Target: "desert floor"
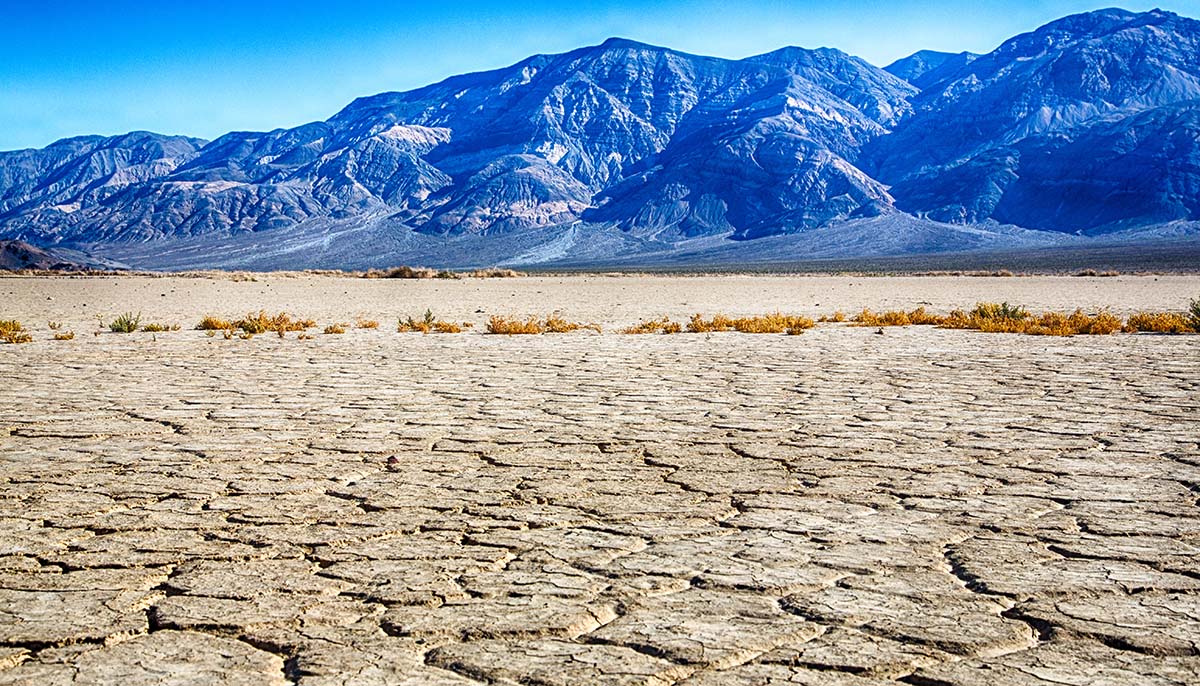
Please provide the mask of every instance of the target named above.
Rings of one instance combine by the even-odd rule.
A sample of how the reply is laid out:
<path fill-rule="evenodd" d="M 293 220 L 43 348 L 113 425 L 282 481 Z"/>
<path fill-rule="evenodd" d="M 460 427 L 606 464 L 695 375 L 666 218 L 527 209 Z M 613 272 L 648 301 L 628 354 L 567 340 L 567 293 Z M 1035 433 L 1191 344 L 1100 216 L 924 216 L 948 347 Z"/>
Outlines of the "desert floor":
<path fill-rule="evenodd" d="M 0 684 L 626 684 L 934 684 L 1200 684 L 1200 336 L 1121 335 L 1054 339 L 913 327 L 886 331 L 825 324 L 800 336 L 738 334 L 629 336 L 610 331 L 652 316 L 783 311 L 811 315 L 923 305 L 937 312 L 1002 299 L 1040 309 L 1180 309 L 1200 293 L 1200 277 L 545 277 L 503 280 L 403 281 L 267 275 L 239 283 L 225 278 L 0 278 L 0 319 L 20 318 L 36 340 L 0 350 Z M 382 327 L 302 340 L 272 336 L 226 340 L 189 329 L 205 314 L 239 315 L 255 309 L 287 310 L 325 324 L 369 316 Z M 499 338 L 478 331 L 490 314 L 547 314 L 604 324 L 607 332 Z M 471 333 L 445 336 L 394 333 L 395 319 L 426 311 L 478 324 Z M 94 334 L 98 320 L 126 311 L 184 328 L 171 334 Z M 78 333 L 73 341 L 51 341 L 51 319 Z"/>

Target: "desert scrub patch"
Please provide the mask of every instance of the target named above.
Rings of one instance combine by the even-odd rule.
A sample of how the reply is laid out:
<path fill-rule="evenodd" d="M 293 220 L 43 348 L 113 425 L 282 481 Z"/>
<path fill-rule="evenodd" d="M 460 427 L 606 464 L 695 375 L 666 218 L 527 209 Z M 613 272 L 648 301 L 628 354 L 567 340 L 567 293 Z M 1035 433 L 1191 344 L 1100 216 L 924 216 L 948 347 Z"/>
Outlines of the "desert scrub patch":
<path fill-rule="evenodd" d="M 53 340 L 58 341 L 67 341 L 75 339 L 75 333 L 71 331 L 56 331 L 53 336 Z"/>
<path fill-rule="evenodd" d="M 421 319 L 415 319 L 411 316 L 398 320 L 397 331 L 401 333 L 408 333 L 419 332 L 425 334 L 433 333 L 446 334 L 460 333 L 471 325 L 465 323 L 460 324 L 439 319 L 433 313 L 428 308 Z"/>
<path fill-rule="evenodd" d="M 497 315 L 493 315 L 489 320 L 487 326 L 487 333 L 501 335 L 531 335 L 543 333 L 543 326 L 537 317 L 531 317 L 525 320 Z"/>
<path fill-rule="evenodd" d="M 1090 316 L 1078 309 L 1071 313 L 1049 312 L 1034 315 L 1022 307 L 1012 306 L 1007 303 L 981 303 L 968 313 L 957 309 L 946 317 L 940 325 L 944 328 L 977 330 L 988 333 L 1013 333 L 1031 335 L 1067 336 L 1082 335 L 1107 335 L 1123 330 L 1124 326 L 1119 318 L 1105 311 Z"/>
<path fill-rule="evenodd" d="M 180 331 L 180 325 L 168 325 L 160 323 L 148 323 L 141 326 L 140 330 L 144 332 L 155 333 Z"/>
<path fill-rule="evenodd" d="M 665 316 L 659 319 L 641 321 L 637 324 L 621 330 L 620 333 L 634 335 L 657 334 L 677 334 L 682 332 L 682 325 L 677 322 L 672 321 L 669 317 Z"/>
<path fill-rule="evenodd" d="M 1106 312 L 1093 315 L 1088 315 L 1079 310 L 1069 314 L 1049 312 L 1022 321 L 1026 328 L 1018 333 L 1033 335 L 1069 336 L 1080 335 L 1106 335 L 1121 331 L 1123 325 L 1120 319 Z"/>
<path fill-rule="evenodd" d="M 378 321 L 362 318 L 356 319 L 355 327 L 359 329 L 378 329 L 379 325 Z"/>
<path fill-rule="evenodd" d="M 823 323 L 841 323 L 847 321 L 847 317 L 843 312 L 839 310 L 830 315 L 823 316 L 818 319 L 818 322 Z"/>
<path fill-rule="evenodd" d="M 895 310 L 876 313 L 866 308 L 852 318 L 851 322 L 853 326 L 876 327 L 920 325 L 941 325 L 946 321 L 945 317 L 928 313 L 922 306 L 910 311 Z"/>
<path fill-rule="evenodd" d="M 1131 333 L 1140 332 L 1146 332 L 1176 334 L 1192 333 L 1200 330 L 1197 326 L 1200 321 L 1195 320 L 1192 316 L 1174 312 L 1139 312 L 1129 317 L 1123 330 Z"/>
<path fill-rule="evenodd" d="M 523 273 L 512 269 L 502 268 L 491 268 L 487 269 L 478 269 L 471 272 L 468 275 L 473 278 L 515 278 L 524 277 Z"/>
<path fill-rule="evenodd" d="M 384 270 L 372 269 L 363 274 L 363 278 L 377 279 L 381 278 L 392 279 L 430 279 L 434 278 L 451 279 L 462 278 L 457 273 L 445 270 L 437 270 L 429 268 L 402 265 L 394 268 Z"/>
<path fill-rule="evenodd" d="M 718 314 L 707 320 L 700 314 L 693 315 L 687 326 L 688 333 L 705 333 L 731 331 L 753 334 L 776 334 L 791 333 L 795 335 L 815 326 L 815 322 L 811 318 L 786 314 L 776 313 L 749 317 L 733 318 Z"/>
<path fill-rule="evenodd" d="M 212 316 L 206 316 L 196 325 L 196 330 L 213 331 L 222 331 L 234 328 L 233 323 L 228 320 Z"/>
<path fill-rule="evenodd" d="M 241 329 L 244 333 L 256 334 L 270 332 L 275 332 L 279 333 L 295 331 L 303 331 L 316 326 L 316 321 L 309 319 L 294 318 L 287 313 L 281 312 L 274 315 L 269 315 L 261 309 L 257 314 L 251 313 L 244 318 L 231 323 L 233 328 Z"/>
<path fill-rule="evenodd" d="M 346 325 L 342 324 L 334 323 L 336 324 L 331 324 L 325 327 L 323 333 L 329 335 L 340 334 L 344 334 L 346 331 Z"/>
<path fill-rule="evenodd" d="M 60 330 L 63 326 L 61 322 L 53 321 L 48 322 L 48 326 L 52 331 L 56 331 Z"/>
<path fill-rule="evenodd" d="M 232 338 L 235 331 L 252 335 L 270 332 L 278 333 L 282 337 L 287 332 L 307 330 L 316 326 L 316 322 L 311 319 L 305 319 L 295 318 L 290 314 L 282 312 L 272 315 L 267 314 L 265 310 L 261 310 L 257 313 L 250 313 L 240 319 L 232 320 L 209 315 L 204 317 L 197 325 L 195 329 L 213 332 L 222 331 L 231 333 L 226 338 Z"/>
<path fill-rule="evenodd" d="M 1021 333 L 1023 327 L 1021 323 L 1032 315 L 1025 308 L 1004 303 L 979 303 L 969 312 L 955 310 L 945 317 L 939 326 L 952 329 L 973 329 L 991 332 L 1004 332 Z"/>
<path fill-rule="evenodd" d="M 20 344 L 32 342 L 32 337 L 24 328 L 20 321 L 14 320 L 0 320 L 0 342 L 7 344 Z"/>
<path fill-rule="evenodd" d="M 487 334 L 518 335 L 533 335 L 547 333 L 567 333 L 582 330 L 589 330 L 599 333 L 603 330 L 599 325 L 573 322 L 566 319 L 557 312 L 543 319 L 534 316 L 524 319 L 495 315 L 490 318 L 487 327 Z"/>
<path fill-rule="evenodd" d="M 718 314 L 707 320 L 701 315 L 697 313 L 689 321 L 685 330 L 689 333 L 708 333 L 729 331 L 733 330 L 733 321 L 731 318 Z"/>
<path fill-rule="evenodd" d="M 598 324 L 592 323 L 580 323 L 568 321 L 557 312 L 546 318 L 542 324 L 545 333 L 568 333 L 581 330 L 590 330 L 600 334 L 602 330 Z"/>
<path fill-rule="evenodd" d="M 107 327 L 114 333 L 131 333 L 136 332 L 139 328 L 141 320 L 141 314 L 125 313 L 115 318 Z"/>

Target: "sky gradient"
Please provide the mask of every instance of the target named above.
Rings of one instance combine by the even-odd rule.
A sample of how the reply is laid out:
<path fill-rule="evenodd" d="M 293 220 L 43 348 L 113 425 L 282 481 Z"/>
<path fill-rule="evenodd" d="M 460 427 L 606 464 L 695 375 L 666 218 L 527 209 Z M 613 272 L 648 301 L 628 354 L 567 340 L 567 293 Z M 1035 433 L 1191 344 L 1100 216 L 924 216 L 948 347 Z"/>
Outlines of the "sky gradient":
<path fill-rule="evenodd" d="M 358 96 L 422 86 L 454 74 L 501 67 L 537 53 L 558 53 L 618 36 L 699 54 L 739 58 L 790 45 L 839 48 L 881 66 L 919 49 L 987 52 L 1008 38 L 1067 14 L 1112 6 L 1113 2 L 1059 1 L 1031 2 L 916 0 L 842 2 L 666 0 L 655 2 L 610 1 L 438 2 L 415 4 L 374 0 L 299 0 L 155 2 L 61 0 L 11 3 L 0 20 L 0 150 L 43 146 L 63 137 L 144 130 L 211 138 L 232 130 L 269 130 L 328 118 Z M 1138 11 L 1159 7 L 1194 17 L 1200 16 L 1200 0 L 1181 0 L 1168 4 L 1126 2 L 1119 6 Z"/>

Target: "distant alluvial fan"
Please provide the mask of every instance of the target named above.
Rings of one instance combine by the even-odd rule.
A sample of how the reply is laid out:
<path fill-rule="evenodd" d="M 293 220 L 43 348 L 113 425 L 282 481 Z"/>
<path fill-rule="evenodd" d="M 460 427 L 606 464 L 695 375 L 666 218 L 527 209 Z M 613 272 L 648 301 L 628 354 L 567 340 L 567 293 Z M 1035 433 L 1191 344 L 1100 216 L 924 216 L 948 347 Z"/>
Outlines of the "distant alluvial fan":
<path fill-rule="evenodd" d="M 538 55 L 503 69 L 454 77 L 419 90 L 360 98 L 328 120 L 265 133 L 234 132 L 211 141 L 138 132 L 110 138 L 91 136 L 62 140 L 43 149 L 0 153 L 0 239 L 119 252 L 141 244 L 215 260 L 225 250 L 253 257 L 288 252 L 297 265 L 324 249 L 328 261 L 363 262 L 346 256 L 426 256 L 448 262 L 592 259 L 820 233 L 826 243 L 844 226 L 857 227 L 841 251 L 871 250 L 860 228 L 872 220 L 886 249 L 917 251 L 979 247 L 974 243 L 936 242 L 934 236 L 978 237 L 945 226 L 1012 227 L 1004 240 L 1039 240 L 1038 235 L 1099 234 L 1200 218 L 1200 22 L 1163 11 L 1103 10 L 1068 17 L 1007 41 L 989 54 L 919 52 L 882 69 L 837 50 L 788 48 L 737 61 L 698 56 L 620 39 L 558 55 Z"/>

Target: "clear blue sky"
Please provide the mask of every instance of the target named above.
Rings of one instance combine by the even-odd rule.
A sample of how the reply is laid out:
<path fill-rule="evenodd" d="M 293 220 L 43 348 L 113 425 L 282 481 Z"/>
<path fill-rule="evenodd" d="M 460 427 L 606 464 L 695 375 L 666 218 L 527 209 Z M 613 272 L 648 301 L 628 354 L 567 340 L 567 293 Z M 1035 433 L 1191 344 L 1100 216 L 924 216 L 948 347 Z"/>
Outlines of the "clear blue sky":
<path fill-rule="evenodd" d="M 148 1 L 8 0 L 0 13 L 0 150 L 42 146 L 62 137 L 91 133 L 112 134 L 141 129 L 211 138 L 231 130 L 264 130 L 328 118 L 357 96 L 418 87 L 453 74 L 505 66 L 532 54 L 562 52 L 616 35 L 695 53 L 738 58 L 788 45 L 837 47 L 881 66 L 918 49 L 989 51 L 1006 38 L 1064 15 L 1113 4 L 1071 0 L 1038 2 L 922 0 L 813 1 L 685 0 L 586 2 L 435 0 L 418 4 L 375 0 Z M 1178 0 L 1163 7 L 1191 17 L 1200 16 L 1200 0 Z M 1150 10 L 1156 3 L 1124 3 L 1128 10 Z"/>

